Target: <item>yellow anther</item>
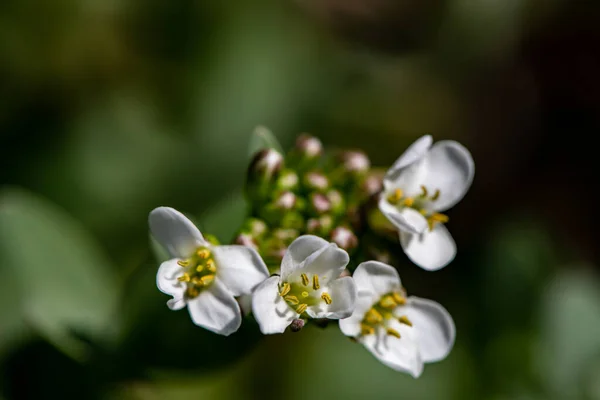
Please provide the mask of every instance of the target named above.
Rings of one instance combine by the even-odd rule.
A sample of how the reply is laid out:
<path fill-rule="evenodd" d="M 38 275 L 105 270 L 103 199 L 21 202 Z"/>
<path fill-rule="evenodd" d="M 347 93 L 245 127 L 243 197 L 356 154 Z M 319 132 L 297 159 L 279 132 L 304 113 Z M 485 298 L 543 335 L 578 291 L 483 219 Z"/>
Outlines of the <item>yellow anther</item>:
<path fill-rule="evenodd" d="M 414 205 L 414 199 L 412 197 L 408 197 L 404 199 L 404 205 L 407 207 L 412 207 L 413 203 Z"/>
<path fill-rule="evenodd" d="M 426 198 L 427 196 L 428 198 L 428 192 L 427 188 L 423 185 L 420 186 L 420 187 L 422 191 L 421 196 Z"/>
<path fill-rule="evenodd" d="M 438 189 L 437 188 L 434 194 L 430 199 L 433 201 L 435 201 L 439 198 L 440 194 L 440 190 Z"/>
<path fill-rule="evenodd" d="M 406 300 L 403 296 L 396 292 L 393 292 L 392 295 L 394 299 L 394 300 L 398 305 L 402 305 L 406 304 Z"/>
<path fill-rule="evenodd" d="M 197 297 L 199 295 L 199 291 L 196 287 L 192 286 L 193 287 L 189 287 L 186 292 L 187 296 L 191 298 Z"/>
<path fill-rule="evenodd" d="M 321 300 L 322 298 L 327 305 L 328 305 L 332 303 L 332 299 L 330 295 L 327 293 L 325 292 L 321 294 Z"/>
<path fill-rule="evenodd" d="M 296 305 L 300 302 L 299 301 L 297 297 L 292 295 L 289 295 L 284 297 L 285 300 L 292 305 Z"/>
<path fill-rule="evenodd" d="M 320 288 L 318 275 L 315 274 L 313 277 L 313 288 L 314 290 L 318 290 Z"/>
<path fill-rule="evenodd" d="M 374 334 L 375 330 L 373 327 L 365 324 L 361 324 L 361 334 L 364 335 Z"/>
<path fill-rule="evenodd" d="M 206 269 L 211 272 L 213 273 L 216 272 L 216 266 L 214 260 L 210 259 L 206 261 Z"/>
<path fill-rule="evenodd" d="M 291 286 L 288 282 L 284 283 L 281 289 L 280 296 L 285 296 L 289 293 L 291 289 Z"/>
<path fill-rule="evenodd" d="M 419 213 L 424 216 L 426 216 L 428 212 L 426 209 L 423 208 L 419 210 Z"/>
<path fill-rule="evenodd" d="M 176 279 L 181 282 L 189 282 L 191 278 L 189 274 L 188 273 L 184 273 L 184 274 Z"/>
<path fill-rule="evenodd" d="M 301 276 L 302 282 L 304 286 L 308 286 L 309 282 L 310 282 L 308 276 L 304 273 L 302 273 Z"/>
<path fill-rule="evenodd" d="M 388 201 L 393 204 L 395 204 L 401 200 L 403 196 L 403 192 L 401 189 L 397 189 L 389 196 L 388 197 Z"/>
<path fill-rule="evenodd" d="M 296 308 L 296 312 L 299 314 L 301 314 L 305 312 L 308 306 L 307 304 L 303 303 Z"/>
<path fill-rule="evenodd" d="M 201 278 L 197 276 L 194 276 L 191 280 L 191 282 L 195 285 L 197 285 L 202 286 L 203 284 Z"/>
<path fill-rule="evenodd" d="M 209 250 L 207 249 L 199 249 L 196 253 L 197 256 L 201 259 L 205 259 L 209 258 L 211 254 Z"/>
<path fill-rule="evenodd" d="M 393 336 L 397 338 L 401 338 L 401 337 L 400 333 L 396 330 L 391 328 L 387 328 L 386 330 L 387 334 Z"/>
<path fill-rule="evenodd" d="M 391 309 L 396 307 L 397 305 L 393 297 L 394 296 L 388 295 L 382 298 L 379 303 L 382 306 L 380 307 Z"/>
<path fill-rule="evenodd" d="M 196 271 L 198 272 L 202 272 L 204 270 L 204 266 L 201 264 L 200 264 L 196 267 Z"/>
<path fill-rule="evenodd" d="M 309 293 L 307 291 L 303 291 L 301 294 L 303 298 L 304 297 L 305 298 L 309 296 Z"/>
<path fill-rule="evenodd" d="M 179 260 L 178 259 L 177 264 L 182 267 L 187 267 L 189 265 L 189 261 L 185 260 Z"/>
<path fill-rule="evenodd" d="M 366 313 L 365 318 L 368 323 L 375 324 L 379 323 L 383 320 L 383 316 L 376 310 L 372 308 Z"/>
<path fill-rule="evenodd" d="M 404 315 L 398 318 L 398 320 L 399 322 L 409 326 L 412 327 L 413 325 L 411 321 L 410 321 L 406 315 Z"/>
<path fill-rule="evenodd" d="M 213 282 L 215 275 L 207 275 L 202 277 L 201 276 L 201 281 L 204 286 L 206 286 Z"/>
<path fill-rule="evenodd" d="M 430 231 L 434 229 L 436 223 L 444 223 L 448 222 L 449 218 L 445 214 L 437 213 L 433 213 L 427 220 L 427 221 Z"/>

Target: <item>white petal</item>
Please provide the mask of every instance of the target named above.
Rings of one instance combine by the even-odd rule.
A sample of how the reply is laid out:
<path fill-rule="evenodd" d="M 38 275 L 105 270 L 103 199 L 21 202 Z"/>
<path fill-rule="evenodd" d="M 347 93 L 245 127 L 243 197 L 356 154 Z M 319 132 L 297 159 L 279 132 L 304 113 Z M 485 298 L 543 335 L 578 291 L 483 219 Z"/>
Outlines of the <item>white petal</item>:
<path fill-rule="evenodd" d="M 239 306 L 232 294 L 217 278 L 209 287 L 201 291 L 199 295 L 192 299 L 188 300 L 188 309 L 193 322 L 197 325 L 218 334 L 228 336 L 238 330 L 241 324 L 241 314 Z"/>
<path fill-rule="evenodd" d="M 303 272 L 312 275 L 318 275 L 321 283 L 324 286 L 328 285 L 328 282 L 339 277 L 349 262 L 349 256 L 346 251 L 340 248 L 334 243 L 329 243 L 327 246 L 309 256 L 299 267 L 295 272 L 294 275 L 299 274 Z"/>
<path fill-rule="evenodd" d="M 462 199 L 471 185 L 475 171 L 474 162 L 471 155 L 467 149 L 456 141 L 441 141 L 436 143 L 430 150 L 425 159 L 425 169 L 427 173 L 421 184 L 426 186 L 432 192 L 438 189 L 440 190 L 440 195 L 438 199 L 432 203 L 432 207 L 437 211 L 443 211 L 448 209 L 454 205 Z"/>
<path fill-rule="evenodd" d="M 292 242 L 284 255 L 281 266 L 281 276 L 283 281 L 285 281 L 291 273 L 299 267 L 301 263 L 305 261 L 310 255 L 330 244 L 329 242 L 319 237 L 311 235 L 303 235 Z"/>
<path fill-rule="evenodd" d="M 401 334 L 401 339 L 387 334 L 382 328 L 376 333 L 362 337 L 360 341 L 368 350 L 384 364 L 398 371 L 408 373 L 416 378 L 421 375 L 423 368 L 423 362 L 421 358 L 417 344 L 411 338 Z"/>
<path fill-rule="evenodd" d="M 426 231 L 419 235 L 415 235 L 408 233 L 400 232 L 400 242 L 407 256 L 417 265 L 426 270 L 433 271 L 441 269 L 452 261 L 456 254 L 456 245 L 451 235 L 447 229 L 443 224 L 437 224 L 432 231 Z"/>
<path fill-rule="evenodd" d="M 240 306 L 243 316 L 246 316 L 250 314 L 252 310 L 252 294 L 246 294 L 241 296 L 237 299 L 237 300 Z"/>
<path fill-rule="evenodd" d="M 391 292 L 401 290 L 401 285 L 400 278 L 396 269 L 389 265 L 376 261 L 368 261 L 360 264 L 353 274 L 353 278 L 357 287 L 358 299 L 367 298 L 371 301 L 371 305 L 379 301 L 380 297 Z"/>
<path fill-rule="evenodd" d="M 308 306 L 306 313 L 312 318 L 318 318 L 339 319 L 351 316 L 355 306 L 356 298 L 356 285 L 351 277 L 344 277 L 331 281 L 329 285 L 322 290 L 321 293 L 328 293 L 333 301 L 328 305 L 323 301 L 314 306 Z"/>
<path fill-rule="evenodd" d="M 185 258 L 189 257 L 197 247 L 206 244 L 205 240 L 196 226 L 180 212 L 172 208 L 166 207 L 158 207 L 151 212 L 149 216 L 149 224 L 152 235 L 166 250 L 172 257 Z"/>
<path fill-rule="evenodd" d="M 398 230 L 417 234 L 423 232 L 428 229 L 428 224 L 426 218 L 416 210 L 411 208 L 403 208 L 400 210 L 395 206 L 389 203 L 383 195 L 379 201 L 379 209 Z"/>
<path fill-rule="evenodd" d="M 228 245 L 224 246 L 217 246 L 212 248 L 217 267 L 217 273 L 220 279 L 235 296 L 239 296 L 245 294 L 250 294 L 256 286 L 269 277 L 268 271 L 264 262 L 258 253 L 253 249 L 248 247 L 237 245 Z"/>
<path fill-rule="evenodd" d="M 183 275 L 184 269 L 177 264 L 177 258 L 163 262 L 160 266 L 157 273 L 156 282 L 158 289 L 164 293 L 173 296 L 173 299 L 168 301 L 167 304 L 171 309 L 179 309 L 185 306 L 184 295 L 186 288 L 186 284 L 177 280 L 178 277 Z"/>
<path fill-rule="evenodd" d="M 292 310 L 279 294 L 279 277 L 274 276 L 267 279 L 256 288 L 253 294 L 252 303 L 253 314 L 260 327 L 261 333 L 266 334 L 283 333 L 293 320 L 299 316 L 296 312 Z"/>
<path fill-rule="evenodd" d="M 454 323 L 452 318 L 446 309 L 436 302 L 412 296 L 409 297 L 407 306 L 399 308 L 400 313 L 407 316 L 412 323 L 416 333 L 415 338 L 418 344 L 421 355 L 424 362 L 434 362 L 442 360 L 448 355 L 454 344 L 456 331 Z"/>
<path fill-rule="evenodd" d="M 357 297 L 354 310 L 351 316 L 347 318 L 341 319 L 339 323 L 340 329 L 344 335 L 354 337 L 359 336 L 361 332 L 361 323 L 364 318 L 366 312 L 371 308 L 374 303 L 370 294 L 365 294 L 365 292 L 359 294 L 357 290 Z"/>
<path fill-rule="evenodd" d="M 391 181 L 395 180 L 399 172 L 406 167 L 422 159 L 427 153 L 432 144 L 432 137 L 429 135 L 425 135 L 418 139 L 412 144 L 408 148 L 394 163 L 386 173 L 385 180 Z"/>

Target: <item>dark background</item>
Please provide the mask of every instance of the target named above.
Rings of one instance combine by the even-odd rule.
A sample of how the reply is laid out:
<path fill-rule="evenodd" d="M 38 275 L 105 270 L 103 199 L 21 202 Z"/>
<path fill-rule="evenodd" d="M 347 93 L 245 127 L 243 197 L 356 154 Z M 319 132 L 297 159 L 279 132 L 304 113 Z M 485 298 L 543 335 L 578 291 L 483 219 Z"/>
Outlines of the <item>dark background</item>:
<path fill-rule="evenodd" d="M 597 226 L 598 149 L 594 139 L 600 128 L 600 3 L 596 1 L 538 0 L 317 0 L 236 2 L 59 0 L 4 0 L 0 5 L 0 327 L 1 398 L 94 398 L 113 399 L 261 398 L 537 399 L 600 399 L 600 293 Z M 448 360 L 427 367 L 418 381 L 388 369 L 332 326 L 324 330 L 311 327 L 298 334 L 262 338 L 251 321 L 232 338 L 220 338 L 192 325 L 186 312 L 170 312 L 154 283 L 157 264 L 149 246 L 146 216 L 157 205 L 169 205 L 196 216 L 202 229 L 226 238 L 236 229 L 244 210 L 241 196 L 250 134 L 258 123 L 270 127 L 286 149 L 300 132 L 311 132 L 330 147 L 362 148 L 377 166 L 388 166 L 421 134 L 461 141 L 472 153 L 477 167 L 473 188 L 450 213 L 450 229 L 460 249 L 456 261 L 441 271 L 429 274 L 405 260 L 398 267 L 409 293 L 438 300 L 453 314 L 457 327 L 457 343 Z"/>

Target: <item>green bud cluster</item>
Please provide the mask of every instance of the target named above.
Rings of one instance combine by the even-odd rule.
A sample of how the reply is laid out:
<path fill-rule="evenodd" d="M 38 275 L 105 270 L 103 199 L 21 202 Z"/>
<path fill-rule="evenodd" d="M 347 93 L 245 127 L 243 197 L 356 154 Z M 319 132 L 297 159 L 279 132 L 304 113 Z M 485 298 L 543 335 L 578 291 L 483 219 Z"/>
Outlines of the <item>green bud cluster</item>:
<path fill-rule="evenodd" d="M 273 149 L 264 149 L 255 154 L 249 167 L 247 176 L 246 193 L 250 204 L 248 217 L 237 235 L 236 243 L 256 248 L 272 272 L 276 271 L 287 248 L 298 236 L 305 234 L 312 234 L 336 243 L 350 253 L 358 247 L 362 224 L 361 209 L 371 196 L 381 189 L 381 178 L 370 175 L 370 161 L 364 152 L 353 150 L 325 152 L 320 140 L 304 133 L 298 137 L 294 146 L 285 156 Z"/>

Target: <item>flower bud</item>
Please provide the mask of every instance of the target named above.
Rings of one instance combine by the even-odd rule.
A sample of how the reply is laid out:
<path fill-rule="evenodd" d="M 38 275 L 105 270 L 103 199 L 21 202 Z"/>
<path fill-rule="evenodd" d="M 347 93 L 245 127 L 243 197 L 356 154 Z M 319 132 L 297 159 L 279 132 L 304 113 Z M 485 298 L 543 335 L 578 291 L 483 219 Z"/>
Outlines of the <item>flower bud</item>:
<path fill-rule="evenodd" d="M 341 192 L 335 189 L 331 189 L 325 194 L 331 206 L 331 210 L 334 215 L 342 215 L 345 211 L 345 200 Z"/>
<path fill-rule="evenodd" d="M 322 237 L 326 237 L 330 233 L 333 228 L 334 224 L 334 219 L 330 214 L 326 214 L 316 218 L 312 218 L 307 221 L 306 225 L 306 229 L 309 234 L 313 234 Z"/>
<path fill-rule="evenodd" d="M 358 239 L 354 233 L 348 228 L 343 226 L 334 228 L 330 237 L 331 241 L 335 243 L 341 248 L 347 251 L 350 251 L 354 249 L 358 246 Z"/>
<path fill-rule="evenodd" d="M 308 134 L 304 133 L 299 136 L 296 140 L 295 146 L 294 150 L 300 155 L 304 157 L 302 158 L 313 159 L 319 157 L 323 151 L 323 147 L 321 141 L 317 138 Z"/>
<path fill-rule="evenodd" d="M 370 161 L 368 157 L 364 152 L 356 150 L 348 150 L 342 152 L 338 155 L 338 159 L 341 163 L 345 171 L 346 171 L 354 175 L 360 175 L 365 173 L 369 170 L 370 166 Z"/>
<path fill-rule="evenodd" d="M 276 186 L 277 190 L 284 191 L 297 191 L 299 184 L 299 178 L 296 172 L 292 170 L 288 169 L 283 169 L 278 176 L 275 187 Z"/>
<path fill-rule="evenodd" d="M 332 207 L 331 203 L 328 198 L 324 194 L 318 193 L 311 193 L 309 197 L 309 212 L 313 215 L 321 215 L 331 211 Z"/>
<path fill-rule="evenodd" d="M 236 238 L 234 242 L 239 245 L 245 246 L 251 248 L 255 250 L 258 250 L 258 246 L 254 238 L 249 234 L 245 233 L 240 233 Z"/>
<path fill-rule="evenodd" d="M 302 319 L 294 319 L 290 325 L 290 330 L 293 332 L 298 332 L 304 327 L 305 323 L 306 322 Z"/>
<path fill-rule="evenodd" d="M 245 233 L 254 238 L 259 238 L 263 236 L 267 232 L 268 228 L 266 223 L 262 220 L 257 218 L 249 218 L 245 220 L 241 230 L 241 232 Z"/>
<path fill-rule="evenodd" d="M 383 179 L 377 175 L 371 174 L 365 178 L 360 187 L 360 192 L 361 190 L 363 196 L 366 198 L 370 197 L 382 191 L 383 189 Z"/>
<path fill-rule="evenodd" d="M 324 192 L 329 186 L 329 179 L 323 174 L 316 171 L 312 171 L 305 174 L 302 183 L 307 192 L 316 191 Z"/>
<path fill-rule="evenodd" d="M 283 218 L 294 209 L 296 202 L 296 195 L 291 192 L 282 192 L 263 208 L 259 210 L 259 214 L 270 226 L 278 226 Z"/>
<path fill-rule="evenodd" d="M 274 183 L 277 176 L 283 166 L 284 162 L 283 156 L 275 150 L 271 149 L 263 149 L 257 153 L 253 158 L 248 169 L 247 178 L 247 192 L 251 199 L 260 200 L 265 199 L 268 195 L 271 187 Z"/>
<path fill-rule="evenodd" d="M 280 221 L 280 226 L 283 228 L 297 230 L 302 230 L 305 224 L 305 220 L 303 216 L 299 212 L 295 211 L 289 211 L 284 215 Z"/>
<path fill-rule="evenodd" d="M 276 239 L 280 240 L 284 243 L 289 244 L 299 237 L 299 231 L 295 229 L 284 229 L 278 228 L 273 231 L 273 235 Z"/>

